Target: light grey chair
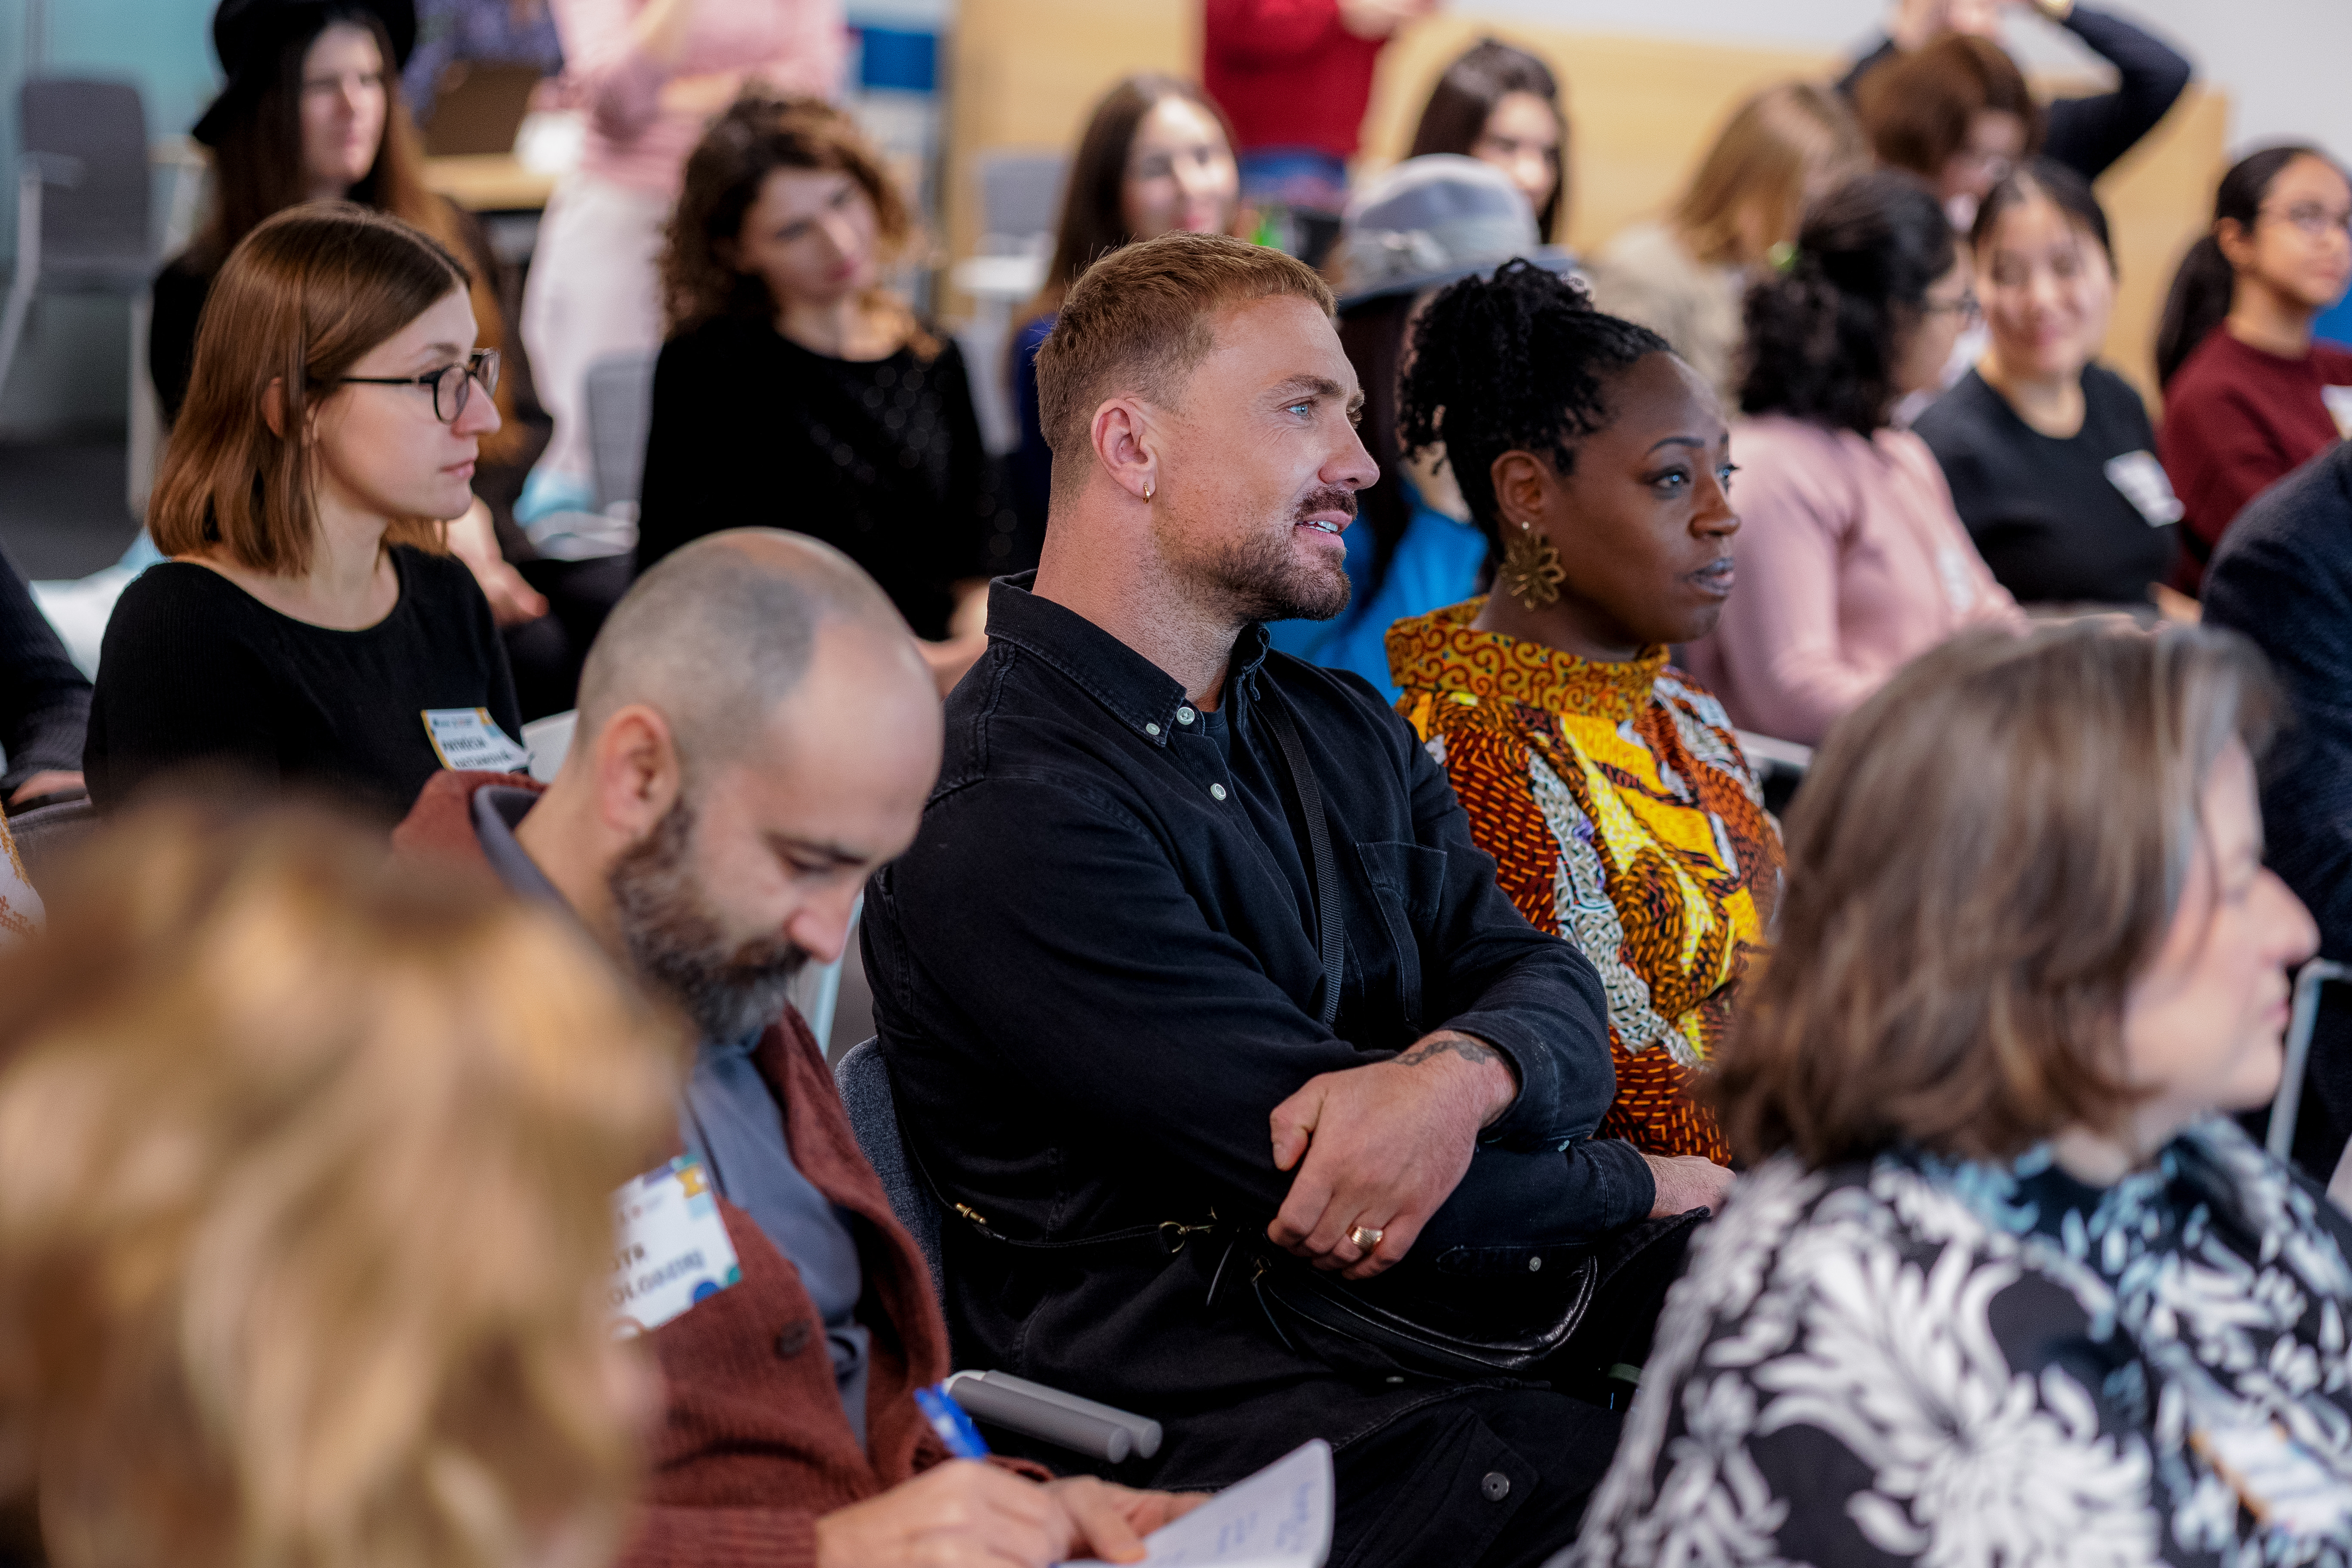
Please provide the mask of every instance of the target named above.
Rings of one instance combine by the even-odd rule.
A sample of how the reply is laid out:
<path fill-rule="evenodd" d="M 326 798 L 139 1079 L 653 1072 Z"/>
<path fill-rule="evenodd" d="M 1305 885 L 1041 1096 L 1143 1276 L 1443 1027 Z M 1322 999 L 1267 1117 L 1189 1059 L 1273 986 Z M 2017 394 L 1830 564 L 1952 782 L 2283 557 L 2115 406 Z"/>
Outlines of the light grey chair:
<path fill-rule="evenodd" d="M 1037 236 L 1051 236 L 1058 226 L 1063 190 L 1070 161 L 1066 155 L 1057 152 L 1007 152 L 982 154 L 977 161 L 982 229 L 993 247 L 1017 248 Z"/>
<path fill-rule="evenodd" d="M 641 499 L 643 469 L 652 412 L 653 378 L 657 354 L 650 351 L 634 351 L 604 356 L 590 364 L 585 375 L 585 395 L 597 504 L 601 510 L 617 502 L 635 503 Z"/>
<path fill-rule="evenodd" d="M 37 293 L 100 294 L 136 300 L 151 282 L 155 262 L 151 226 L 151 168 L 143 105 L 137 87 L 122 81 L 35 77 L 23 82 L 19 96 L 22 153 L 18 174 L 17 255 L 5 309 L 0 309 L 0 389 L 5 384 Z"/>

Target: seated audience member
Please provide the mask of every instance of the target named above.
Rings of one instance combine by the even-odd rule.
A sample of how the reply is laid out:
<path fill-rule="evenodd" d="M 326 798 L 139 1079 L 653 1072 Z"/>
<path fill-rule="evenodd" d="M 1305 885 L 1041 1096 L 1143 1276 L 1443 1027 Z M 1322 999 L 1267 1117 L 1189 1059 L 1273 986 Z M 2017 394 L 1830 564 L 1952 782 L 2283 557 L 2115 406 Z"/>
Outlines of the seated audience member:
<path fill-rule="evenodd" d="M 10 560 L 0 554 L 0 750 L 5 752 L 5 773 L 0 773 L 0 801 L 12 812 L 50 797 L 84 792 L 82 761 L 92 689 L 32 597 L 27 584 Z"/>
<path fill-rule="evenodd" d="M 362 809 L 394 817 L 436 768 L 467 763 L 521 766 L 518 702 L 490 609 L 467 568 L 441 552 L 439 520 L 464 515 L 480 438 L 498 430 L 496 352 L 479 349 L 466 268 L 424 233 L 347 203 L 289 209 L 258 226 L 223 267 L 206 310 L 187 403 L 157 476 L 147 525 L 165 560 L 127 586 L 106 627 L 84 761 L 93 799 L 110 809 L 155 775 L 194 764 L 226 763 L 267 784 L 321 785 Z"/>
<path fill-rule="evenodd" d="M 644 1368 L 610 1334 L 614 1189 L 656 1160 L 675 1079 L 675 1039 L 566 921 L 521 907 L 488 881 L 386 866 L 381 841 L 308 813 L 263 814 L 233 824 L 168 806 L 121 823 L 63 874 L 48 931 L 0 959 L 0 1419 L 11 1457 L 36 1455 L 47 1562 L 77 1568 L 246 1568 L 253 1563 L 367 1563 L 372 1568 L 598 1568 L 617 1547 L 646 1415 Z"/>
<path fill-rule="evenodd" d="M 1468 816 L 1472 839 L 1496 861 L 1496 882 L 1533 926 L 1571 940 L 1601 972 L 1617 1093 L 1600 1131 L 1648 1152 L 1729 1161 L 1719 1129 L 1688 1090 L 1729 1027 L 1745 967 L 1764 944 L 1780 878 L 1778 833 L 1722 708 L 1668 663 L 1669 648 L 1710 631 L 1733 584 L 1730 440 L 1711 389 L 1652 331 L 1594 310 L 1577 286 L 1521 263 L 1441 293 L 1421 320 L 1400 398 L 1407 446 L 1444 439 L 1480 533 L 1499 561 L 1493 595 L 1397 623 L 1387 637 L 1402 712 L 1443 763 Z"/>
<path fill-rule="evenodd" d="M 1979 210 L 1972 237 L 1977 285 L 1990 329 L 1986 353 L 1914 426 L 1939 463 L 1959 515 L 1995 578 L 2021 603 L 2049 605 L 2114 605 L 2148 610 L 2152 588 L 2168 573 L 2180 507 L 2154 453 L 2155 435 L 2138 395 L 2118 375 L 2097 362 L 2115 300 L 2116 270 L 2105 216 L 2086 182 L 2065 166 L 2039 159 L 2001 181 Z"/>
<path fill-rule="evenodd" d="M 1243 194 L 1250 201 L 1339 213 L 1348 189 L 1348 161 L 1357 153 L 1379 54 L 1402 27 L 1437 9 L 1444 0 L 1204 0 L 1202 10 L 1202 81 L 1234 129 Z"/>
<path fill-rule="evenodd" d="M 1434 154 L 1402 163 L 1370 180 L 1349 205 L 1338 254 L 1341 288 L 1338 331 L 1365 398 L 1360 429 L 1380 478 L 1357 496 L 1359 513 L 1343 536 L 1350 592 L 1347 606 L 1332 617 L 1284 619 L 1267 626 L 1271 647 L 1310 663 L 1357 673 L 1394 701 L 1384 639 L 1391 622 L 1468 598 L 1483 583 L 1488 543 L 1468 517 L 1440 443 L 1408 461 L 1398 446 L 1397 386 L 1410 325 L 1437 287 L 1517 257 L 1545 254 L 1526 204 L 1506 175 L 1490 166 L 1455 155 Z M 1549 251 L 1549 258 L 1565 266 L 1564 253 Z"/>
<path fill-rule="evenodd" d="M 1765 89 L 1737 108 L 1672 210 L 1661 220 L 1633 224 L 1586 261 L 1596 307 L 1656 331 L 1716 390 L 1727 409 L 1737 407 L 1744 295 L 1778 251 L 1794 242 L 1805 207 L 1871 163 L 1871 152 L 1844 101 L 1822 86 L 1796 81 Z"/>
<path fill-rule="evenodd" d="M 577 737 L 552 786 L 482 772 L 436 776 L 394 838 L 402 852 L 486 863 L 519 894 L 572 910 L 612 955 L 688 1016 L 699 1038 L 675 1136 L 709 1171 L 743 1278 L 650 1332 L 668 1410 L 654 1438 L 649 1494 L 626 1563 L 728 1568 L 790 1563 L 880 1568 L 966 1560 L 1040 1567 L 1076 1555 L 1136 1556 L 1137 1538 L 1190 1502 L 1076 1479 L 1043 1486 L 1003 1468 L 951 1463 L 909 1394 L 947 1375 L 947 1342 L 927 1267 L 859 1151 L 819 1047 L 784 994 L 803 964 L 838 957 L 864 878 L 908 843 L 939 766 L 939 700 L 903 623 L 874 584 L 837 552 L 801 537 L 740 530 L 689 544 L 647 573 L 616 607 L 589 658 Z"/>
<path fill-rule="evenodd" d="M 2308 146 L 2284 146 L 2255 153 L 2231 168 L 2218 188 L 2212 230 L 2190 249 L 2172 281 L 2156 345 L 2165 410 L 2158 449 L 2184 510 L 2175 585 L 2195 593 L 2213 550 L 2248 500 L 2352 429 L 2352 351 L 2313 339 L 2314 320 L 2342 296 L 2352 275 L 2352 184 L 2326 154 Z"/>
<path fill-rule="evenodd" d="M 2314 950 L 2311 918 L 2263 862 L 2253 763 L 2274 701 L 2258 656 L 2236 638 L 2178 626 L 2144 633 L 2105 623 L 1973 636 L 1921 658 L 1843 727 L 1816 758 L 1789 820 L 1790 879 L 1777 946 L 1718 1068 L 1725 1124 L 1750 1166 L 1675 1289 L 1619 1452 L 1571 1562 L 1637 1568 L 1683 1563 L 2326 1563 L 2342 1555 L 2352 1463 L 2352 1389 L 2337 1373 L 2352 1293 L 2352 1223 L 2314 1185 L 2254 1146 L 2226 1113 L 2264 1101 L 2277 1085 L 2291 967 Z"/>
<path fill-rule="evenodd" d="M 1923 137 L 1958 150 L 1968 167 L 1949 171 L 1976 188 L 1979 197 L 2027 151 L 2038 151 L 2094 181 L 2155 128 L 2184 91 L 2194 73 L 2189 59 L 2122 16 L 2064 0 L 1899 0 L 1889 39 L 1855 65 L 1840 85 L 1843 94 L 1860 99 L 1879 80 L 1880 113 L 1908 127 L 1898 138 L 1916 157 Z M 2115 68 L 2117 85 L 2111 92 L 2053 100 L 2038 107 L 2013 95 L 2023 80 L 1990 63 L 1978 45 L 1995 47 L 2004 12 L 2037 10 Z M 1881 153 L 1890 162 L 1937 181 L 1949 166 L 1948 156 L 1929 167 Z M 1898 76 L 1895 68 L 1940 49 L 1943 57 Z M 1995 75 L 2001 80 L 2000 106 L 1980 100 Z M 1954 33 L 1971 39 L 1964 54 L 1947 41 Z"/>
<path fill-rule="evenodd" d="M 1222 112 L 1199 87 L 1179 78 L 1147 71 L 1124 79 L 1097 103 L 1079 141 L 1066 181 L 1055 247 L 1045 282 L 1015 332 L 1010 355 L 1011 383 L 1020 443 L 1010 463 L 1011 495 L 1022 523 L 1022 540 L 1003 571 L 1027 570 L 1036 563 L 1048 509 L 1052 455 L 1038 422 L 1035 357 L 1072 283 L 1094 259 L 1135 240 L 1173 231 L 1232 233 L 1237 220 L 1239 186 L 1230 130 Z"/>
<path fill-rule="evenodd" d="M 2237 631 L 2263 650 L 2284 686 L 2294 721 L 2263 773 L 2262 801 L 2266 826 L 2266 860 L 2313 913 L 2319 927 L 2321 957 L 2352 963 L 2352 447 L 2340 442 L 2250 503 L 2223 539 L 2206 577 L 2201 605 L 2204 623 Z M 2304 1170 L 2326 1181 L 2334 1171 L 2352 1129 L 2352 1019 L 2339 987 L 2322 992 L 2293 1154 Z"/>
<path fill-rule="evenodd" d="M 1013 558 L 1019 521 L 1000 495 L 995 461 L 982 444 L 961 349 L 929 332 L 880 280 L 881 268 L 910 243 L 913 219 L 876 153 L 845 113 L 816 100 L 780 101 L 751 95 L 719 115 L 692 155 L 662 264 L 670 332 L 656 370 L 637 556 L 640 571 L 692 539 L 748 521 L 789 526 L 839 547 L 879 582 L 918 635 L 944 689 L 982 650 L 986 577 Z"/>
<path fill-rule="evenodd" d="M 481 345 L 508 354 L 513 346 L 499 296 L 496 259 L 475 219 L 423 184 L 421 149 L 401 91 L 397 65 L 407 59 L 417 27 L 410 0 L 221 0 L 213 23 L 214 42 L 229 81 L 192 132 L 213 153 L 210 215 L 188 248 L 167 263 L 154 281 L 147 361 L 167 423 L 177 423 L 188 394 L 203 310 L 226 258 L 253 229 L 274 214 L 304 203 L 347 200 L 388 214 L 426 232 L 465 262 Z M 475 573 L 501 626 L 514 627 L 525 649 L 562 643 L 564 619 L 541 624 L 549 604 L 502 556 L 501 544 L 526 561 L 536 554 L 520 530 L 499 531 L 491 509 L 477 502 L 450 531 L 450 547 Z M 509 502 L 520 485 L 521 430 L 509 391 L 498 404 L 509 426 L 486 442 L 476 489 L 499 489 Z M 568 689 L 577 658 L 550 680 Z"/>
<path fill-rule="evenodd" d="M 1147 1413 L 1166 1427 L 1157 1458 L 1123 1468 L 1164 1487 L 1222 1485 L 1318 1435 L 1336 1447 L 1339 1564 L 1529 1564 L 1572 1534 L 1587 1489 L 1614 1442 L 1614 1415 L 1550 1383 L 1589 1385 L 1572 1340 L 1538 1384 L 1491 1382 L 1486 1352 L 1428 1359 L 1392 1336 L 1352 1343 L 1316 1314 L 1379 1311 L 1490 1348 L 1505 1334 L 1549 1348 L 1569 1319 L 1555 1291 L 1625 1228 L 1714 1201 L 1728 1173 L 1591 1136 L 1612 1100 L 1604 997 L 1591 964 L 1511 910 L 1438 763 L 1361 682 L 1268 652 L 1261 621 L 1337 611 L 1348 595 L 1340 535 L 1376 470 L 1349 423 L 1359 394 L 1319 277 L 1279 252 L 1218 237 L 1169 235 L 1114 252 L 1080 278 L 1038 360 L 1045 422 L 1056 455 L 1055 511 L 1039 572 L 992 585 L 985 662 L 950 699 L 948 760 L 913 844 L 868 884 L 863 955 L 908 1142 L 950 1210 L 942 1241 L 950 1317 L 961 1357 Z M 1612 1279 L 1604 1313 L 1633 1289 L 1631 1271 Z M 1662 1227 L 1670 1269 L 1687 1220 Z"/>
<path fill-rule="evenodd" d="M 1977 310 L 1970 264 L 1930 193 L 1909 176 L 1883 171 L 1853 180 L 1809 212 L 1787 270 L 1755 286 L 1747 303 L 1748 366 L 1735 444 L 1741 458 L 1738 592 L 1728 600 L 1714 634 L 1690 646 L 1691 668 L 1741 728 L 1811 745 L 1910 658 L 1969 624 L 2018 621 L 2016 603 L 1993 579 L 1970 542 L 1932 453 L 1916 434 L 1891 424 L 1896 400 L 1937 385 L 1963 325 Z"/>
<path fill-rule="evenodd" d="M 1527 51 L 1489 37 L 1454 60 L 1438 79 L 1415 130 L 1408 158 L 1446 153 L 1471 157 L 1502 170 L 1523 195 L 1535 216 L 1538 233 L 1547 243 L 1559 235 L 1568 195 L 1566 173 L 1569 131 L 1555 77 L 1543 60 Z"/>

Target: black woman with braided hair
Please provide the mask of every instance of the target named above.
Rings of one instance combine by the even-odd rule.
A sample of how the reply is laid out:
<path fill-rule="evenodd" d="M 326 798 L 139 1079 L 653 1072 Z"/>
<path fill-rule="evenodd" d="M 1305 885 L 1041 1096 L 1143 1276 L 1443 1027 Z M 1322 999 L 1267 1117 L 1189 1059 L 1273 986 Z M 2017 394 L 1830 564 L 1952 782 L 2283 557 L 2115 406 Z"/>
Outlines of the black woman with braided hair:
<path fill-rule="evenodd" d="M 1727 1163 L 1724 1135 L 1689 1090 L 1729 1025 L 1742 975 L 1769 928 L 1783 858 L 1778 833 L 1721 705 L 1669 661 L 1669 647 L 1710 631 L 1733 587 L 1730 438 L 1711 386 L 1650 330 L 1593 310 L 1581 285 L 1520 262 L 1468 280 L 1438 294 L 1419 322 L 1400 394 L 1402 442 L 1412 452 L 1443 437 L 1465 500 L 1497 563 L 1492 595 L 1394 624 L 1387 641 L 1402 711 L 1447 769 L 1477 844 L 1497 861 L 1497 882 L 1533 925 L 1573 942 L 1600 968 L 1607 997 L 1617 1094 L 1602 1128 L 1652 1155 Z"/>

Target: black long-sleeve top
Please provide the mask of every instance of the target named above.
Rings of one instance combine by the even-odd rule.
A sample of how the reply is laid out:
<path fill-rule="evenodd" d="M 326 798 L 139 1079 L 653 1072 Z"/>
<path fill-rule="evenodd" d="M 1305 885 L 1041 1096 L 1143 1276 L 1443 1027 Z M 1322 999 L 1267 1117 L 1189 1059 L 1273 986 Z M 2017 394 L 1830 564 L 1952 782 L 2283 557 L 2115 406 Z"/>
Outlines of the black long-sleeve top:
<path fill-rule="evenodd" d="M 1013 570 L 1018 521 L 1000 489 L 998 466 L 982 443 L 963 358 L 952 341 L 927 359 L 910 346 L 876 362 L 835 359 L 792 342 L 765 321 L 719 317 L 671 338 L 658 357 L 643 481 L 637 562 L 641 571 L 691 540 L 729 528 L 763 525 L 808 534 L 839 548 L 876 578 L 919 636 L 938 640 L 948 636 L 957 583 Z"/>
<path fill-rule="evenodd" d="M 2190 81 L 2194 70 L 2189 59 L 2139 27 L 2111 14 L 2078 5 L 2059 23 L 2117 69 L 2118 86 L 2108 93 L 2052 100 L 2047 105 L 2042 154 L 2076 170 L 2086 179 L 2095 179 L 2140 141 L 2166 114 Z M 1838 86 L 1849 98 L 1867 70 L 1898 52 L 1888 39 L 1857 63 Z"/>
<path fill-rule="evenodd" d="M 0 553 L 0 747 L 5 747 L 5 773 L 0 774 L 0 801 L 35 773 L 48 771 L 79 772 L 92 687 L 72 662 L 60 638 L 33 601 L 27 584 L 12 562 Z"/>
<path fill-rule="evenodd" d="M 1573 947 L 1527 924 L 1498 889 L 1443 770 L 1362 679 L 1270 653 L 1262 626 L 1244 631 L 1217 712 L 1192 709 L 1181 683 L 1073 611 L 1031 594 L 1018 577 L 992 587 L 989 652 L 949 699 L 945 767 L 914 845 L 870 884 L 863 929 L 866 968 L 908 1142 L 947 1194 L 1020 1239 L 1067 1239 L 1206 1215 L 1262 1230 L 1291 1186 L 1271 1158 L 1269 1113 L 1313 1076 L 1381 1060 L 1439 1027 L 1463 1030 L 1509 1056 L 1522 1087 L 1407 1258 L 1372 1285 L 1459 1290 L 1464 1301 L 1648 1215 L 1655 1182 L 1630 1144 L 1591 1138 L 1614 1093 L 1604 997 L 1595 970 Z M 950 1217 L 943 1237 L 948 1315 L 961 1364 L 992 1366 L 1160 1416 L 1170 1429 L 1151 1484 L 1212 1486 L 1244 1475 L 1312 1436 L 1367 1430 L 1431 1391 L 1360 1387 L 1289 1347 L 1247 1305 L 1246 1289 L 1205 1305 L 1221 1247 L 1117 1248 L 1078 1256 L 1005 1250 Z M 1334 1029 L 1318 1022 L 1322 978 L 1310 879 L 1264 700 L 1270 689 L 1288 702 L 1318 779 L 1339 865 L 1347 961 Z"/>

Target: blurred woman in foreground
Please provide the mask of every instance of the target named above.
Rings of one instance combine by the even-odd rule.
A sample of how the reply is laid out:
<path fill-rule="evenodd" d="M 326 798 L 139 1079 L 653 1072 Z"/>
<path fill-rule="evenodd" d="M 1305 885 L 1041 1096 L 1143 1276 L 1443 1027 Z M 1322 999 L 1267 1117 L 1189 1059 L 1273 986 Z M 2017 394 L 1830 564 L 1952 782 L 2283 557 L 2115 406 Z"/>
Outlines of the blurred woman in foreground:
<path fill-rule="evenodd" d="M 673 1086 L 664 1037 L 576 930 L 468 881 L 386 865 L 380 842 L 322 818 L 285 812 L 227 826 L 165 807 L 114 827 L 51 890 L 49 929 L 0 959 L 0 1447 L 13 1461 L 35 1458 L 48 1554 L 58 1568 L 364 1563 L 369 1568 L 589 1568 L 610 1559 L 634 1478 L 635 1429 L 654 1400 L 607 1331 L 614 1189 L 659 1159 Z"/>
<path fill-rule="evenodd" d="M 2332 1563 L 2352 1533 L 2352 1390 L 2344 1374 L 2344 1323 L 2352 1308 L 2352 1225 L 2316 1187 L 2253 1145 L 2228 1114 L 2264 1103 L 2278 1085 L 2290 969 L 2315 949 L 2312 919 L 2263 861 L 2253 770 L 2278 702 L 2260 656 L 2232 635 L 2178 626 L 2144 634 L 2112 619 L 1967 636 L 1921 657 L 1840 725 L 1816 759 L 1788 822 L 1789 881 L 1776 948 L 1717 1068 L 1723 1121 L 1750 1166 L 1673 1292 L 1616 1459 L 1585 1521 L 1580 1561 L 1612 1565 L 1701 1562 Z"/>

